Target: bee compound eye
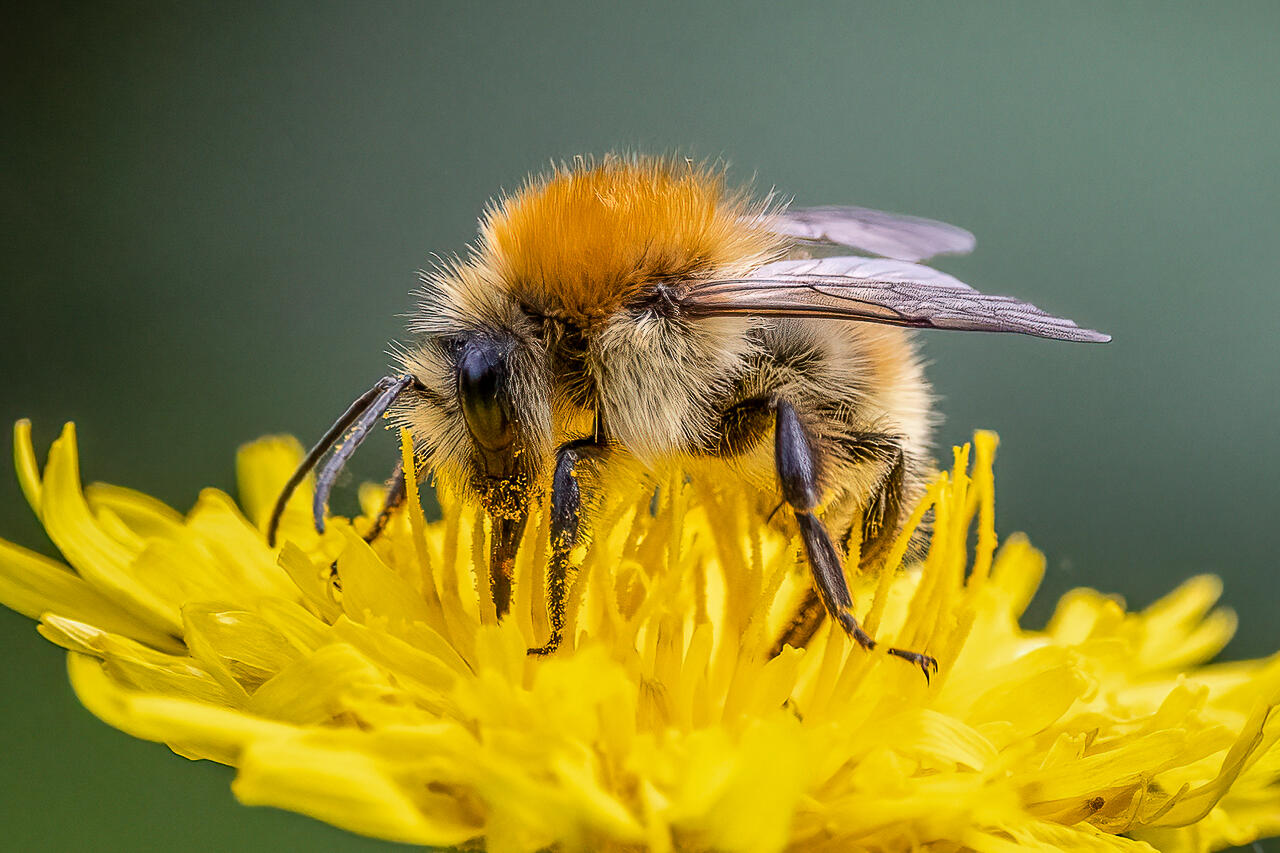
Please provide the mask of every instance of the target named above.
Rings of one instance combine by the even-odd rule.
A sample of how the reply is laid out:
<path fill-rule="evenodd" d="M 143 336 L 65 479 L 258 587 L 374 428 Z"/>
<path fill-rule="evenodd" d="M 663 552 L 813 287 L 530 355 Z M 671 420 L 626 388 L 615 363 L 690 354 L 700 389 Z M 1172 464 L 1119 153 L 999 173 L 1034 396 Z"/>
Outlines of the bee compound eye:
<path fill-rule="evenodd" d="M 493 344 L 477 340 L 465 348 L 458 363 L 458 383 L 459 399 L 467 425 L 473 437 L 484 449 L 497 451 L 507 447 L 515 437 L 504 385 L 505 369 L 501 354 Z"/>

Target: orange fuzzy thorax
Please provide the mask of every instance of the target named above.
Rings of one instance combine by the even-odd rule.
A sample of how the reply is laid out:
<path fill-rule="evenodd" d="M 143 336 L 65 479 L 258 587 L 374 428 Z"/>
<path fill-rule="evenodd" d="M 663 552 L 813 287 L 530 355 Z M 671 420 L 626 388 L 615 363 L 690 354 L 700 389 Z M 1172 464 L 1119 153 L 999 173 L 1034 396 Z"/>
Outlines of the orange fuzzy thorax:
<path fill-rule="evenodd" d="M 752 201 L 747 191 L 726 189 L 722 171 L 675 159 L 614 157 L 595 163 L 580 159 L 545 176 L 531 179 L 520 190 L 499 200 L 483 219 L 476 259 L 517 298 L 547 313 L 585 324 L 613 312 L 648 285 L 658 282 L 716 275 L 739 275 L 777 256 L 782 248 L 777 237 L 760 226 L 767 204 Z"/>

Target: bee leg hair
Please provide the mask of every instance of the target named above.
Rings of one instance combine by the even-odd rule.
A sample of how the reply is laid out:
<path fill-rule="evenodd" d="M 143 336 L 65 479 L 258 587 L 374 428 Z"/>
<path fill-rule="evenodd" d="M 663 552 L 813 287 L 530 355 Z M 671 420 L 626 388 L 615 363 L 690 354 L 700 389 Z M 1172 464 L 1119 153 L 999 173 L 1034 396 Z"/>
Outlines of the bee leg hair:
<path fill-rule="evenodd" d="M 533 655 L 548 655 L 554 652 L 562 642 L 568 589 L 571 552 L 579 540 L 579 526 L 582 508 L 582 497 L 578 478 L 580 465 L 584 460 L 601 461 L 607 454 L 609 448 L 594 436 L 569 442 L 557 451 L 552 483 L 550 526 L 551 552 L 547 578 L 547 608 L 551 631 L 547 642 L 544 646 L 527 650 Z"/>
<path fill-rule="evenodd" d="M 784 499 L 793 509 L 805 548 L 817 593 L 825 610 L 864 649 L 873 650 L 877 643 L 860 626 L 850 610 L 853 604 L 851 594 L 843 574 L 842 561 L 825 527 L 812 511 L 819 504 L 818 462 L 812 440 L 790 402 L 780 399 L 776 401 L 775 462 Z M 890 648 L 888 653 L 915 663 L 923 670 L 927 681 L 937 669 L 936 660 L 923 654 Z"/>

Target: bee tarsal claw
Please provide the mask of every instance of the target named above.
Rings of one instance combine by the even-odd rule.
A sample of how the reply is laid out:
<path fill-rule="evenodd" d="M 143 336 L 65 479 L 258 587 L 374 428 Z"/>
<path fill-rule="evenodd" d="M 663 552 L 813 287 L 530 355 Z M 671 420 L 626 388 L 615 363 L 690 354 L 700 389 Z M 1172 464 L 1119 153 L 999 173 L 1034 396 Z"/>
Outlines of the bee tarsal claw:
<path fill-rule="evenodd" d="M 920 667 L 928 683 L 931 678 L 931 674 L 935 674 L 939 671 L 938 664 L 935 658 L 921 653 L 894 648 L 887 649 L 888 654 L 901 658 Z"/>
<path fill-rule="evenodd" d="M 876 641 L 861 628 L 854 617 L 847 610 L 840 610 L 838 616 L 838 620 L 847 635 L 855 641 L 865 650 L 870 651 L 876 648 Z"/>

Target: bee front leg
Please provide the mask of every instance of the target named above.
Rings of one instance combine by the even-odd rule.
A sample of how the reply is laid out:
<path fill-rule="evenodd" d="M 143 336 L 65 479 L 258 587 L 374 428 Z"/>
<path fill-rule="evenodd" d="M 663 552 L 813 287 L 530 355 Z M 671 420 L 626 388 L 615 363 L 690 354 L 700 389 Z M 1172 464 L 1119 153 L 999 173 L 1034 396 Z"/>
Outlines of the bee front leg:
<path fill-rule="evenodd" d="M 514 517 L 491 516 L 492 530 L 490 552 L 490 587 L 496 615 L 500 619 L 506 615 L 511 606 L 515 558 L 527 520 L 527 513 L 523 512 Z"/>
<path fill-rule="evenodd" d="M 557 452 L 552 484 L 550 519 L 551 554 L 548 568 L 546 591 L 548 616 L 551 632 L 547 642 L 544 646 L 527 650 L 533 655 L 548 655 L 554 652 L 562 642 L 569 581 L 571 553 L 579 540 L 579 529 L 582 511 L 582 494 L 579 481 L 583 461 L 598 462 L 608 454 L 608 446 L 596 438 L 585 438 L 566 443 Z"/>
<path fill-rule="evenodd" d="M 784 500 L 794 511 L 818 595 L 825 610 L 864 649 L 873 650 L 877 643 L 860 626 L 851 611 L 853 602 L 843 571 L 842 562 L 826 528 L 812 512 L 820 502 L 819 459 L 811 436 L 805 428 L 793 406 L 783 399 L 775 402 L 775 463 Z M 921 667 L 927 680 L 937 669 L 936 661 L 927 655 L 890 648 L 888 653 L 908 660 Z"/>

